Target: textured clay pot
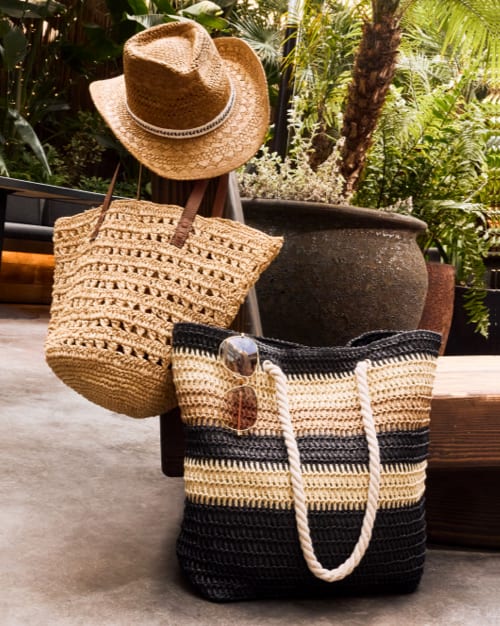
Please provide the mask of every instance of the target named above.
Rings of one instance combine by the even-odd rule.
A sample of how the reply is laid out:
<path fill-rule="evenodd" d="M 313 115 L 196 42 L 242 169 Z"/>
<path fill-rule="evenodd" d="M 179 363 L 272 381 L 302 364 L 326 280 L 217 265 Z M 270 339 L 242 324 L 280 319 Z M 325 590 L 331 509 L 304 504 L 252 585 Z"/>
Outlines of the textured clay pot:
<path fill-rule="evenodd" d="M 430 330 L 440 333 L 442 337 L 440 355 L 443 355 L 446 347 L 452 321 L 454 308 L 455 290 L 455 267 L 451 265 L 437 262 L 427 262 L 428 280 L 428 288 L 427 295 L 421 319 L 418 328 Z"/>
<path fill-rule="evenodd" d="M 417 328 L 425 301 L 428 279 L 425 261 L 415 237 L 426 228 L 425 223 L 415 218 L 369 209 L 315 203 L 243 199 L 245 222 L 273 235 L 283 235 L 286 240 L 278 257 L 259 279 L 256 288 L 264 335 L 311 345 L 341 345 L 363 332 L 378 329 L 408 330 Z"/>

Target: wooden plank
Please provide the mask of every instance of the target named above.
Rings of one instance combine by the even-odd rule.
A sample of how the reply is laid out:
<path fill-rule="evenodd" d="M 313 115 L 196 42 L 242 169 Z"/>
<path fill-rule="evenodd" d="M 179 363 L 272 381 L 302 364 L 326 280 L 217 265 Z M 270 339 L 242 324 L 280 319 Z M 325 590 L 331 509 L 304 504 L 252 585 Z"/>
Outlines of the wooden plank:
<path fill-rule="evenodd" d="M 429 462 L 426 492 L 426 511 L 428 535 L 431 542 L 473 547 L 500 548 L 500 500 L 498 488 L 500 477 L 500 356 L 483 356 L 458 356 L 440 357 L 438 361 L 431 412 Z"/>
<path fill-rule="evenodd" d="M 490 396 L 500 402 L 500 355 L 485 355 L 483 356 L 447 356 L 438 358 L 435 383 L 433 392 L 433 396 L 439 398 L 457 398 L 478 396 L 483 397 Z"/>
<path fill-rule="evenodd" d="M 451 544 L 479 548 L 500 548 L 500 499 L 499 494 L 500 468 L 491 469 L 469 469 L 445 470 L 433 469 L 428 472 L 426 488 L 426 513 L 428 540 L 433 543 Z"/>
<path fill-rule="evenodd" d="M 0 272 L 0 302 L 35 304 L 49 304 L 51 300 L 54 265 L 54 259 L 52 255 L 4 251 L 2 266 Z"/>
<path fill-rule="evenodd" d="M 475 356 L 441 357 L 438 361 L 431 411 L 429 468 L 455 468 L 500 467 L 500 355 L 498 356 Z"/>

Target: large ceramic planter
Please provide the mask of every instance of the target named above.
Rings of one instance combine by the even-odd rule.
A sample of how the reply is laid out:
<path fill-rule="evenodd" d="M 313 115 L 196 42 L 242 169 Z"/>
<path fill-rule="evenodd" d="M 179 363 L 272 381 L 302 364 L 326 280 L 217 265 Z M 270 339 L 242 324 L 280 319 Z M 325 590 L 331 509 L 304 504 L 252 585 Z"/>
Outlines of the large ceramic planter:
<path fill-rule="evenodd" d="M 417 219 L 375 210 L 315 203 L 242 199 L 246 222 L 271 234 L 284 236 L 285 243 L 278 257 L 260 278 L 256 287 L 264 334 L 310 345 L 339 345 L 366 331 L 377 329 L 416 329 L 421 317 L 427 290 L 427 272 L 424 259 L 415 237 L 426 228 L 425 223 Z"/>
<path fill-rule="evenodd" d="M 455 292 L 455 267 L 449 264 L 437 262 L 427 262 L 428 282 L 428 288 L 427 295 L 421 319 L 419 323 L 419 328 L 431 330 L 441 334 L 442 340 L 439 354 L 443 355 L 445 352 L 453 316 Z"/>

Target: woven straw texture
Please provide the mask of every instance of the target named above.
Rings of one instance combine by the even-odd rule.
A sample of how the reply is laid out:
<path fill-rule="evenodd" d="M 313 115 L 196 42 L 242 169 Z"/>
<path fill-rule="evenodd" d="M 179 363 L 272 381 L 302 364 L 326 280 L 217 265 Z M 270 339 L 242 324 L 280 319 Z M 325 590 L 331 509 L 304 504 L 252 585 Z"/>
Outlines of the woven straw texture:
<path fill-rule="evenodd" d="M 57 220 L 54 231 L 55 275 L 49 327 L 45 347 L 46 360 L 57 376 L 66 384 L 91 401 L 113 411 L 138 418 L 156 415 L 177 406 L 171 373 L 171 339 L 173 323 L 183 321 L 199 322 L 225 327 L 229 326 L 251 287 L 280 250 L 283 241 L 231 220 L 197 216 L 185 245 L 179 249 L 169 243 L 182 211 L 178 206 L 131 200 L 112 201 L 96 240 L 91 242 L 90 237 L 101 211 L 100 207 Z"/>
<path fill-rule="evenodd" d="M 176 551 L 182 570 L 198 592 L 210 599 L 220 601 L 299 595 L 392 592 L 414 591 L 421 578 L 425 553 L 424 491 L 431 395 L 440 335 L 426 331 L 370 334 L 339 348 L 310 348 L 262 338 L 257 339 L 261 363 L 267 359 L 280 367 L 286 375 L 291 418 L 299 449 L 312 538 L 316 554 L 324 567 L 334 568 L 348 557 L 358 538 L 366 504 L 368 485 L 368 450 L 363 428 L 354 370 L 360 360 L 371 359 L 368 382 L 381 459 L 381 486 L 374 529 L 368 550 L 356 570 L 344 580 L 329 584 L 314 577 L 306 566 L 298 543 L 289 466 L 279 420 L 274 380 L 260 368 L 250 380 L 258 396 L 258 420 L 250 430 L 241 434 L 224 427 L 224 396 L 235 384 L 234 375 L 220 363 L 217 348 L 230 331 L 192 324 L 179 324 L 174 327 L 172 361 L 175 385 L 187 436 L 185 463 L 185 510 Z"/>
<path fill-rule="evenodd" d="M 260 60 L 247 43 L 235 37 L 211 40 L 204 28 L 193 22 L 165 24 L 142 31 L 127 41 L 124 50 L 124 75 L 91 83 L 90 93 L 96 107 L 121 143 L 142 163 L 161 176 L 178 180 L 210 178 L 233 170 L 246 162 L 260 148 L 269 125 L 270 113 L 266 78 Z M 219 112 L 220 107 L 212 111 L 214 86 L 226 72 L 235 91 L 234 105 L 228 118 L 217 128 L 201 136 L 171 139 L 149 132 L 136 123 L 127 109 L 127 96 L 130 104 L 145 111 L 140 116 L 155 125 L 181 129 L 202 124 Z M 207 84 L 203 87 L 194 77 L 202 73 Z"/>

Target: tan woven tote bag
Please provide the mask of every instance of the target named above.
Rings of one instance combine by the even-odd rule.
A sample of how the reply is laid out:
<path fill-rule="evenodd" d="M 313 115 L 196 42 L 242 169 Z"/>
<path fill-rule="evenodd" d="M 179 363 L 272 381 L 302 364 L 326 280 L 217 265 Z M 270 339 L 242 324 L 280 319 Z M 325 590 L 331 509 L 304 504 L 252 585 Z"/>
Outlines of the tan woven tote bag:
<path fill-rule="evenodd" d="M 171 340 L 173 324 L 183 320 L 225 327 L 231 324 L 248 292 L 260 275 L 277 255 L 282 245 L 282 238 L 270 236 L 241 223 L 219 217 L 204 217 L 196 215 L 208 181 L 199 181 L 185 208 L 137 200 L 111 200 L 111 190 L 102 206 L 56 221 L 54 233 L 55 275 L 49 325 L 45 346 L 46 360 L 56 375 L 67 385 L 94 403 L 115 412 L 138 418 L 157 415 L 177 406 L 171 372 Z"/>

